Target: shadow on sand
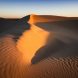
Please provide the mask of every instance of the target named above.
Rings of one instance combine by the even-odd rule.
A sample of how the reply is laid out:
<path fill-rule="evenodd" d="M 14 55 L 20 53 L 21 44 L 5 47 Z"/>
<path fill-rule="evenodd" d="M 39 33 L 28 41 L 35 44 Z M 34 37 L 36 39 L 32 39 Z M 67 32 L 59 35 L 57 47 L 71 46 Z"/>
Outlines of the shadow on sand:
<path fill-rule="evenodd" d="M 40 48 L 35 54 L 31 61 L 33 65 L 34 64 L 35 64 L 51 56 L 52 57 L 57 57 L 55 58 L 64 57 L 62 58 L 67 57 L 74 57 L 78 56 L 78 20 L 70 20 L 66 21 L 61 21 L 50 23 L 37 23 L 36 25 L 46 30 L 47 31 L 52 32 L 50 31 L 55 32 L 55 35 L 53 40 L 51 37 L 51 33 L 49 36 L 46 42 L 46 45 Z"/>
<path fill-rule="evenodd" d="M 0 21 L 0 36 L 3 36 L 8 34 L 9 35 L 13 35 L 15 40 L 17 40 L 18 39 L 21 34 L 22 36 L 22 33 L 26 30 L 30 29 L 30 26 L 27 22 L 29 21 L 30 15 L 27 16 L 20 19 L 5 19 L 1 18 Z"/>

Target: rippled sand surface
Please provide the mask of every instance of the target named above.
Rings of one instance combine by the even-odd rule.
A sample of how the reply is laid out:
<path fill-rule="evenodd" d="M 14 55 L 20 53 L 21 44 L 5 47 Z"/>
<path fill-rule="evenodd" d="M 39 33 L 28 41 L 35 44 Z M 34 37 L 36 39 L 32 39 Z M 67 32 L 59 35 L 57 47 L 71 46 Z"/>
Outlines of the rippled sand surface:
<path fill-rule="evenodd" d="M 44 60 L 43 60 L 37 64 L 32 64 L 28 66 L 28 65 L 24 59 L 23 60 L 23 56 L 22 53 L 18 51 L 15 45 L 16 45 L 13 40 L 12 37 L 8 36 L 6 36 L 0 39 L 0 78 L 78 78 L 78 57 L 72 57 L 74 58 L 69 57 L 65 58 L 56 58 L 50 57 Z"/>
<path fill-rule="evenodd" d="M 12 40 L 12 36 L 8 35 L 6 36 L 5 36 L 1 38 L 0 39 L 0 78 L 23 78 L 24 71 L 25 67 L 25 62 L 24 62 L 22 53 L 17 50 L 16 45 L 13 39 Z"/>
<path fill-rule="evenodd" d="M 42 27 L 40 23 L 40 25 L 41 27 L 38 26 L 34 24 L 32 24 L 33 20 L 35 19 L 34 23 L 42 21 L 49 22 L 51 22 L 54 18 L 59 20 L 60 19 L 62 20 L 62 16 L 61 18 L 49 17 L 46 18 L 45 16 L 43 17 L 36 16 L 32 16 L 31 15 L 29 23 L 31 20 L 30 29 L 23 32 L 22 31 L 22 35 L 17 39 L 19 40 L 15 41 L 15 35 L 14 37 L 11 33 L 10 35 L 6 34 L 0 37 L 0 78 L 78 78 L 78 56 L 74 56 L 60 57 L 54 57 L 52 52 L 54 51 L 58 51 L 55 54 L 55 56 L 59 55 L 62 53 L 58 52 L 59 45 L 62 43 L 55 42 L 54 41 L 55 39 L 57 39 L 55 40 L 60 39 L 60 41 L 64 42 L 63 38 L 67 38 L 65 39 L 68 43 L 69 39 L 70 41 L 71 39 L 70 44 L 71 42 L 70 46 L 72 43 L 74 39 L 75 43 L 77 43 L 77 37 L 75 38 L 72 36 L 67 37 L 63 32 L 63 35 L 60 35 L 56 34 L 57 37 L 55 38 L 55 33 L 51 31 L 51 32 L 48 31 L 43 28 L 40 28 Z M 46 49 L 47 52 L 44 51 L 46 50 L 40 50 L 40 48 L 46 45 L 47 45 L 46 41 L 48 37 L 52 37 L 50 38 L 51 42 L 54 42 L 53 45 L 52 46 L 56 46 L 54 48 L 58 50 L 48 50 Z M 32 59 L 34 56 L 34 59 L 38 59 L 41 61 L 38 61 L 38 62 L 34 64 L 32 63 Z M 51 52 L 50 56 L 47 57 L 43 59 L 42 57 L 46 55 L 45 54 L 46 52 L 48 56 L 48 51 L 52 51 Z M 66 51 L 65 49 L 67 45 L 66 45 L 63 47 L 59 49 L 64 49 L 61 51 L 65 52 Z M 68 18 L 64 18 L 63 16 L 63 19 L 67 19 Z M 46 24 L 46 25 L 51 26 L 51 25 Z M 38 51 L 38 54 L 35 53 Z M 51 46 L 49 48 L 53 48 Z M 75 32 L 74 30 L 72 33 Z M 58 45 L 55 44 L 59 43 L 58 44 Z M 73 46 L 72 49 L 73 51 Z M 45 25 L 44 23 L 43 25 Z M 63 43 L 62 45 L 64 45 Z M 39 53 L 40 51 L 40 55 Z M 76 29 L 77 31 L 77 28 Z M 12 32 L 13 34 L 13 31 Z M 61 37 L 58 37 L 59 36 Z"/>

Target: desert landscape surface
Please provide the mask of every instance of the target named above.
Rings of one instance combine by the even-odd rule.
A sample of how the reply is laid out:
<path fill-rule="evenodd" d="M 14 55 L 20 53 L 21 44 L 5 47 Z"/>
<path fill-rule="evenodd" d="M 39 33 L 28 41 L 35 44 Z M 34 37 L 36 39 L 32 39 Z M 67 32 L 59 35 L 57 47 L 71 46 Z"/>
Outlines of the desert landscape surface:
<path fill-rule="evenodd" d="M 62 16 L 44 15 L 34 15 L 32 14 L 18 19 L 10 19 L 0 18 L 0 78 L 78 78 L 78 17 L 66 17 Z"/>

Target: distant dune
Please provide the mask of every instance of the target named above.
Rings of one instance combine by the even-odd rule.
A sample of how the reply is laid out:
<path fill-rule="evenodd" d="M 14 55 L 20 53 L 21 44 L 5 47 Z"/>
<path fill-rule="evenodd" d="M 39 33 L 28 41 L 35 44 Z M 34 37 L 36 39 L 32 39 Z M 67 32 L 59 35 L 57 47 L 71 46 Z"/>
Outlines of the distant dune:
<path fill-rule="evenodd" d="M 66 18 L 67 17 L 57 16 L 45 15 L 31 15 L 30 18 L 29 23 L 30 23 L 43 22 L 49 22 L 61 20 Z"/>
<path fill-rule="evenodd" d="M 59 16 L 41 15 L 29 15 L 19 19 L 10 20 L 0 18 L 0 78 L 78 78 L 78 30 L 78 18 L 76 17 L 65 17 Z"/>
<path fill-rule="evenodd" d="M 30 15 L 30 19 L 29 22 L 30 24 L 34 23 L 43 22 L 50 22 L 63 20 L 69 20 L 67 19 L 71 20 L 74 19 L 78 19 L 78 17 L 69 17 L 59 16 L 47 15 L 32 15 L 34 14 Z"/>

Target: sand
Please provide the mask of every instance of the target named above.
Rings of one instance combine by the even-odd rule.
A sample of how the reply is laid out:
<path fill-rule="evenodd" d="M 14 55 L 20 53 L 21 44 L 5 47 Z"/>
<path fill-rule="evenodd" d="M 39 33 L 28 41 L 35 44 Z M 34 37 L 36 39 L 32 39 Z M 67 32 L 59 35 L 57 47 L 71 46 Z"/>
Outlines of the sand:
<path fill-rule="evenodd" d="M 65 21 L 65 20 L 69 22 L 70 18 L 65 17 L 51 16 L 46 16 L 42 15 L 42 16 L 35 15 L 31 15 L 29 21 L 27 21 L 26 25 L 31 27 L 27 30 L 25 30 L 25 27 L 20 32 L 21 28 L 21 27 L 16 30 L 15 30 L 15 26 L 12 30 L 12 32 L 11 33 L 11 28 L 7 35 L 7 33 L 2 34 L 0 38 L 0 78 L 78 78 L 78 55 L 77 51 L 78 49 L 77 45 L 78 39 L 77 37 L 78 33 L 76 30 L 77 30 L 77 27 L 73 21 L 72 21 L 74 25 L 71 26 L 75 26 L 71 29 L 71 27 L 66 27 L 68 24 L 65 25 L 66 22 L 59 24 L 59 21 Z M 63 29 L 66 31 L 59 31 L 62 30 L 62 29 L 60 25 L 63 25 Z M 46 29 L 45 25 L 47 25 L 49 29 Z M 77 18 L 71 18 L 74 19 L 76 22 L 77 20 Z M 14 30 L 17 31 L 16 33 L 14 32 L 14 35 L 13 32 Z M 17 33 L 21 33 L 21 35 L 18 35 Z M 24 26 L 25 26 L 24 23 L 23 24 L 19 23 Z M 57 26 L 56 27 L 53 25 L 57 24 Z M 54 28 L 49 28 L 52 26 Z M 18 39 L 17 37 L 18 36 L 19 36 Z M 15 40 L 16 38 L 17 38 L 17 40 Z M 68 31 L 70 32 L 65 32 Z M 71 33 L 72 30 L 72 35 Z M 71 25 L 70 23 L 69 25 Z M 57 30 L 57 34 L 56 32 Z M 74 35 L 76 36 L 73 36 Z"/>

